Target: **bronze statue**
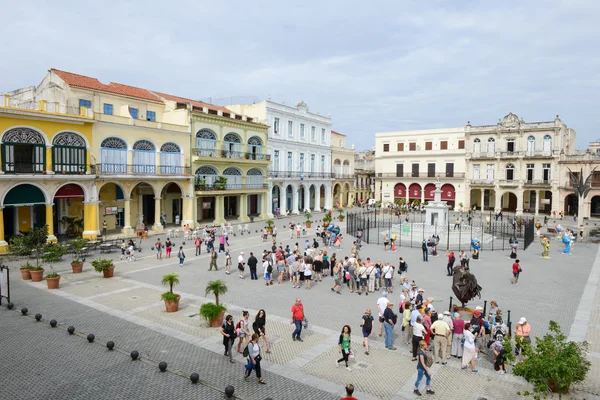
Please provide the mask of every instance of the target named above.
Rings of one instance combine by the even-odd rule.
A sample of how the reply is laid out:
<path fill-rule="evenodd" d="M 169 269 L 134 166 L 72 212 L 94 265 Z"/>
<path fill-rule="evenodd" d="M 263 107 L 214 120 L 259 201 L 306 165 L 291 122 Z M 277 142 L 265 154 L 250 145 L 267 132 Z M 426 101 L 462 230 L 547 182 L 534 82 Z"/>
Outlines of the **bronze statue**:
<path fill-rule="evenodd" d="M 481 292 L 482 288 L 478 285 L 476 277 L 471 273 L 468 267 L 463 267 L 458 266 L 454 268 L 452 289 L 458 300 L 461 301 L 463 309 L 467 302 L 477 297 L 481 298 Z"/>

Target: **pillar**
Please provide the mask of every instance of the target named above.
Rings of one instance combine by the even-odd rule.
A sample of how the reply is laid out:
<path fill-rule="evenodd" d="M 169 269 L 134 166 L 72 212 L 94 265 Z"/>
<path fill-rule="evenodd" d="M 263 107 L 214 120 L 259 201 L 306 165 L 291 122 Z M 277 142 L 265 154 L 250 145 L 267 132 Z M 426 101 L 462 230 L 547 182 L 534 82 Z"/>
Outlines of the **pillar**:
<path fill-rule="evenodd" d="M 517 200 L 516 211 L 520 217 L 523 213 L 523 200 L 524 192 L 520 187 L 519 190 L 517 192 Z"/>
<path fill-rule="evenodd" d="M 155 221 L 153 226 L 153 230 L 159 231 L 163 230 L 163 227 L 160 220 L 162 208 L 161 205 L 161 199 L 160 197 L 156 197 L 154 198 L 155 202 L 155 215 L 154 217 Z"/>
<path fill-rule="evenodd" d="M 480 189 L 480 200 L 479 209 L 480 211 L 484 211 L 485 192 L 485 190 L 487 189 Z"/>
<path fill-rule="evenodd" d="M 495 197 L 494 209 L 500 210 L 502 208 L 502 204 L 501 200 L 502 196 L 500 195 L 500 191 L 497 189 L 496 188 L 494 193 L 495 195 L 494 199 Z"/>
<path fill-rule="evenodd" d="M 281 215 L 284 215 L 287 211 L 287 200 L 286 202 L 287 197 L 286 192 L 287 194 L 287 186 L 286 186 L 282 189 L 280 186 L 279 195 L 279 206 Z"/>
<path fill-rule="evenodd" d="M 543 193 L 543 191 L 536 191 L 535 194 L 535 216 L 538 216 L 539 212 L 539 206 L 541 199 L 541 193 Z"/>
<path fill-rule="evenodd" d="M 182 226 L 186 225 L 190 225 L 191 227 L 195 227 L 197 219 L 195 214 L 195 210 L 197 210 L 197 200 L 194 196 L 186 198 L 185 196 L 183 199 L 183 205 L 182 214 L 180 217 L 180 223 Z"/>
<path fill-rule="evenodd" d="M 242 194 L 238 197 L 240 197 L 239 211 L 239 215 L 238 220 L 241 222 L 249 222 L 248 211 L 248 195 L 246 194 Z"/>
<path fill-rule="evenodd" d="M 84 202 L 84 230 L 81 237 L 91 240 L 95 240 L 100 233 L 99 230 L 98 218 L 99 216 L 99 203 L 93 202 Z M 125 218 L 127 219 L 127 215 Z"/>
<path fill-rule="evenodd" d="M 49 144 L 46 148 L 46 157 L 45 164 L 46 164 L 45 168 L 48 174 L 53 174 L 52 161 L 52 148 Z"/>
<path fill-rule="evenodd" d="M 3 208 L 0 208 L 0 253 L 7 253 L 8 251 L 8 244 L 5 240 L 4 222 L 3 219 Z"/>
<path fill-rule="evenodd" d="M 216 224 L 221 224 L 225 222 L 224 215 L 224 197 L 223 195 L 219 195 L 215 197 L 215 218 L 213 223 Z"/>
<path fill-rule="evenodd" d="M 310 210 L 310 188 L 305 186 L 304 197 L 304 210 L 301 211 Z"/>
<path fill-rule="evenodd" d="M 292 193 L 292 214 L 296 214 L 295 215 L 299 214 L 298 208 L 299 204 L 299 195 L 298 191 L 294 186 Z"/>
<path fill-rule="evenodd" d="M 261 210 L 261 218 L 265 218 L 264 214 L 269 218 L 273 218 L 272 208 L 273 202 L 273 188 L 272 184 L 270 184 L 266 187 L 268 188 L 266 195 L 266 197 L 263 193 L 262 197 L 267 199 L 266 200 L 267 208 L 262 207 Z M 261 197 L 261 202 L 264 203 L 264 202 Z"/>
<path fill-rule="evenodd" d="M 327 210 L 332 210 L 332 204 L 333 200 L 332 195 L 332 187 L 330 182 L 329 184 L 325 186 L 325 203 L 324 203 L 326 211 Z"/>
<path fill-rule="evenodd" d="M 320 188 L 321 190 L 321 185 L 319 184 L 315 189 L 315 204 L 314 211 L 317 212 L 321 211 L 320 204 L 321 199 L 320 195 L 321 193 Z"/>
<path fill-rule="evenodd" d="M 90 174 L 91 173 L 90 168 L 91 170 L 91 150 L 88 148 L 86 151 L 86 174 Z M 97 173 L 100 171 L 96 171 Z"/>
<path fill-rule="evenodd" d="M 57 238 L 54 234 L 54 221 L 53 204 L 46 204 L 46 224 L 48 227 L 48 237 L 47 241 L 50 242 L 57 242 Z"/>

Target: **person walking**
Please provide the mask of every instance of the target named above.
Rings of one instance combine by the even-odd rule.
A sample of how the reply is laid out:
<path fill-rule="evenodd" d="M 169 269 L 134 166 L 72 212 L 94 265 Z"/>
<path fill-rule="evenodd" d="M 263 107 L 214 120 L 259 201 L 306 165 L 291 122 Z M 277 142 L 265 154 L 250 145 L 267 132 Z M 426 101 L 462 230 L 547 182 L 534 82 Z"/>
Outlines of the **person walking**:
<path fill-rule="evenodd" d="M 442 365 L 446 365 L 448 336 L 450 335 L 450 328 L 446 322 L 442 319 L 438 319 L 431 325 L 430 330 L 434 336 L 434 360 L 438 365 L 441 359 Z"/>
<path fill-rule="evenodd" d="M 257 267 L 258 261 L 256 257 L 254 256 L 253 252 L 250 252 L 250 256 L 247 261 L 247 265 L 248 265 L 250 270 L 251 280 L 257 280 Z"/>
<path fill-rule="evenodd" d="M 385 291 L 384 291 L 381 297 L 377 300 L 377 304 L 378 314 L 380 325 L 380 330 L 379 337 L 383 337 L 384 316 L 384 312 L 386 309 L 389 301 L 387 297 L 389 292 Z"/>
<path fill-rule="evenodd" d="M 291 324 L 295 324 L 295 329 L 293 332 L 292 337 L 293 341 L 298 341 L 303 342 L 303 339 L 301 339 L 302 325 L 304 318 L 304 309 L 302 304 L 301 299 L 297 298 L 294 304 L 291 309 Z"/>
<path fill-rule="evenodd" d="M 244 252 L 240 252 L 240 254 L 238 257 L 238 263 L 239 277 L 240 279 L 244 279 L 244 273 L 245 265 L 244 256 Z"/>
<path fill-rule="evenodd" d="M 273 268 L 271 259 L 268 257 L 264 259 L 263 264 L 263 274 L 265 282 L 265 285 L 268 286 L 273 283 L 272 282 L 272 276 Z"/>
<path fill-rule="evenodd" d="M 266 313 L 262 308 L 257 314 L 254 322 L 252 326 L 254 333 L 262 337 L 266 353 L 271 353 L 268 349 L 268 345 L 266 337 L 266 332 L 265 328 L 266 324 Z"/>
<path fill-rule="evenodd" d="M 213 268 L 214 266 L 216 272 L 217 270 L 218 272 L 217 259 L 218 255 L 217 254 L 214 250 L 215 249 L 211 249 L 210 252 L 210 261 L 209 270 L 210 272 Z"/>
<path fill-rule="evenodd" d="M 374 293 L 375 289 L 376 275 L 376 269 L 375 265 L 371 263 L 369 258 L 367 258 L 367 263 L 368 263 L 366 272 L 368 280 L 368 283 L 367 296 L 370 291 L 370 293 Z"/>
<path fill-rule="evenodd" d="M 195 250 L 196 256 L 201 255 L 202 245 L 202 241 L 200 237 L 196 237 L 195 242 L 194 240 Z"/>
<path fill-rule="evenodd" d="M 353 394 L 355 389 L 353 385 L 352 384 L 348 384 L 345 386 L 346 396 L 347 397 L 343 397 L 341 400 L 358 400 L 357 398 L 353 397 Z"/>
<path fill-rule="evenodd" d="M 358 294 L 362 296 L 363 288 L 365 291 L 367 297 L 368 295 L 368 286 L 367 288 L 368 281 L 368 277 L 367 270 L 366 266 L 363 264 L 357 268 L 356 273 L 359 279 L 359 286 L 357 289 Z"/>
<path fill-rule="evenodd" d="M 170 238 L 166 238 L 168 239 L 165 242 L 165 244 L 166 258 L 170 258 L 172 246 L 172 242 L 171 242 Z"/>
<path fill-rule="evenodd" d="M 250 343 L 248 345 L 248 362 L 245 368 L 245 372 L 244 377 L 245 381 L 249 381 L 250 375 L 253 369 L 256 371 L 256 375 L 258 379 L 258 384 L 263 384 L 267 383 L 262 379 L 261 372 L 260 362 L 262 359 L 260 346 L 258 343 L 259 336 L 256 333 L 252 334 Z"/>
<path fill-rule="evenodd" d="M 311 282 L 313 273 L 312 269 L 313 267 L 310 261 L 312 261 L 311 257 L 308 256 L 304 258 L 305 267 L 304 271 L 304 275 L 305 285 L 306 283 L 305 289 L 311 290 Z"/>
<path fill-rule="evenodd" d="M 351 370 L 348 364 L 348 360 L 351 352 L 351 329 L 349 325 L 344 325 L 338 341 L 338 351 L 342 354 L 342 358 L 338 359 L 336 362 L 336 367 L 338 367 L 340 362 L 344 361 L 347 370 L 351 372 Z"/>
<path fill-rule="evenodd" d="M 233 321 L 233 315 L 227 315 L 223 324 L 219 332 L 223 335 L 223 344 L 225 348 L 224 356 L 229 356 L 230 363 L 233 363 L 232 347 L 236 337 L 236 332 Z"/>
<path fill-rule="evenodd" d="M 394 328 L 397 322 L 397 315 L 392 311 L 393 303 L 388 301 L 387 306 L 384 313 L 385 341 L 385 347 L 390 350 L 396 350 L 396 347 L 393 346 L 393 334 Z"/>
<path fill-rule="evenodd" d="M 479 333 L 479 332 L 472 333 L 470 329 L 471 329 L 471 323 L 466 323 L 464 327 L 464 345 L 463 352 L 462 365 L 461 369 L 466 370 L 470 364 L 472 372 L 478 372 L 475 365 L 475 359 L 477 352 L 475 341 Z"/>
<path fill-rule="evenodd" d="M 181 245 L 178 252 L 179 263 L 180 267 L 183 267 L 184 260 L 185 258 L 185 254 Z"/>
<path fill-rule="evenodd" d="M 225 255 L 225 273 L 228 275 L 230 275 L 230 270 L 232 263 L 232 259 L 230 254 L 229 249 L 227 249 Z"/>
<path fill-rule="evenodd" d="M 225 249 L 225 238 L 224 234 L 221 234 L 219 237 L 219 253 L 223 251 L 224 253 Z"/>
<path fill-rule="evenodd" d="M 382 274 L 384 278 L 384 288 L 387 292 L 392 293 L 393 293 L 393 288 L 392 284 L 393 276 L 393 271 L 394 273 L 393 267 L 389 265 L 389 262 L 385 262 L 385 264 L 382 269 Z"/>
<path fill-rule="evenodd" d="M 518 259 L 516 259 L 514 263 L 512 265 L 513 278 L 511 278 L 511 284 L 519 285 L 518 284 L 518 282 L 519 276 L 522 271 L 520 264 L 520 260 Z"/>
<path fill-rule="evenodd" d="M 427 360 L 428 356 L 425 351 L 427 345 L 424 340 L 418 343 L 419 348 L 418 357 L 417 370 L 418 374 L 413 393 L 420 397 L 422 395 L 419 390 L 419 386 L 421 381 L 424 375 L 426 378 L 426 394 L 436 394 L 430 387 L 431 381 L 431 372 L 427 364 Z"/>
<path fill-rule="evenodd" d="M 342 267 L 341 262 L 338 262 L 334 265 L 333 269 L 332 276 L 334 280 L 334 283 L 332 287 L 331 286 L 331 291 L 337 293 L 337 294 L 341 294 L 340 289 L 341 288 L 343 279 L 342 278 L 343 271 Z"/>
<path fill-rule="evenodd" d="M 424 239 L 422 242 L 422 247 L 423 260 L 424 262 L 428 262 L 428 252 L 427 243 Z"/>
<path fill-rule="evenodd" d="M 238 323 L 236 327 L 236 333 L 239 339 L 237 348 L 237 352 L 242 354 L 241 346 L 243 342 L 247 344 L 250 337 L 249 324 L 249 311 L 242 311 L 242 319 Z"/>
<path fill-rule="evenodd" d="M 448 259 L 447 266 L 447 276 L 452 276 L 453 274 L 453 268 L 455 261 L 455 255 L 453 251 L 451 250 L 449 250 L 447 254 Z"/>
<path fill-rule="evenodd" d="M 299 288 L 300 286 L 299 267 L 300 269 L 300 260 L 299 256 L 293 256 L 293 259 L 291 263 L 290 270 L 291 281 L 292 283 L 292 288 Z"/>
<path fill-rule="evenodd" d="M 106 220 L 104 220 L 102 226 L 102 233 L 103 239 L 106 239 L 107 237 L 107 224 Z"/>
<path fill-rule="evenodd" d="M 365 348 L 365 354 L 369 356 L 369 337 L 372 332 L 373 322 L 373 317 L 371 314 L 371 309 L 367 308 L 362 318 L 361 324 L 363 336 L 363 345 Z"/>
<path fill-rule="evenodd" d="M 159 237 L 155 243 L 156 256 L 158 260 L 159 259 L 162 260 L 162 244 L 160 240 L 160 238 Z"/>
<path fill-rule="evenodd" d="M 458 312 L 454 312 L 453 323 L 453 336 L 451 352 L 452 357 L 461 359 L 463 355 L 463 347 L 462 342 L 463 344 L 464 333 L 465 321 L 460 318 L 460 314 Z"/>

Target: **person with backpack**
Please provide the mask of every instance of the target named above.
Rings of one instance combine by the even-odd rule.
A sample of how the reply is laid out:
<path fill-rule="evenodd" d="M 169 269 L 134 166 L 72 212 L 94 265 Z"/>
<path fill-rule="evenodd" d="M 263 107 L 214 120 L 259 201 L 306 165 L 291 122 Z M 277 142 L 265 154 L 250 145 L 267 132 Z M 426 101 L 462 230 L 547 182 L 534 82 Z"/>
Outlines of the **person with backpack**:
<path fill-rule="evenodd" d="M 406 275 L 408 269 L 408 265 L 406 261 L 404 261 L 403 257 L 400 257 L 399 261 L 399 265 L 400 277 L 402 280 Z"/>
<path fill-rule="evenodd" d="M 236 330 L 234 326 L 233 319 L 233 315 L 227 315 L 223 324 L 219 332 L 223 335 L 223 344 L 225 348 L 225 352 L 224 355 L 229 357 L 230 362 L 233 363 L 232 347 L 236 337 Z"/>
<path fill-rule="evenodd" d="M 167 238 L 165 242 L 165 244 L 166 258 L 170 258 L 172 247 L 172 243 L 170 239 L 171 238 Z"/>
<path fill-rule="evenodd" d="M 272 274 L 273 270 L 272 263 L 270 257 L 268 257 L 264 259 L 263 264 L 263 273 L 266 287 L 272 284 Z"/>
<path fill-rule="evenodd" d="M 178 253 L 179 263 L 180 267 L 183 267 L 183 265 L 185 257 L 184 251 L 182 246 L 180 246 Z"/>
<path fill-rule="evenodd" d="M 257 379 L 259 384 L 267 384 L 264 380 L 261 375 L 261 369 L 260 362 L 262 359 L 260 346 L 258 343 L 259 336 L 255 333 L 251 336 L 251 340 L 244 350 L 243 355 L 245 357 L 247 357 L 248 362 L 245 368 L 245 372 L 244 377 L 245 381 L 249 381 L 250 373 L 251 375 L 253 368 L 256 372 Z"/>
<path fill-rule="evenodd" d="M 238 344 L 237 352 L 242 354 L 241 346 L 244 341 L 248 345 L 248 340 L 250 336 L 249 325 L 249 311 L 242 311 L 242 319 L 237 323 L 236 328 L 236 333 L 239 339 Z"/>
<path fill-rule="evenodd" d="M 427 344 L 423 339 L 419 343 L 417 370 L 418 374 L 413 393 L 420 397 L 422 395 L 419 390 L 419 386 L 421 381 L 424 375 L 426 378 L 426 394 L 434 394 L 435 392 L 430 388 L 431 380 L 431 373 L 430 368 L 433 362 L 432 358 L 426 354 L 425 349 L 427 348 Z"/>

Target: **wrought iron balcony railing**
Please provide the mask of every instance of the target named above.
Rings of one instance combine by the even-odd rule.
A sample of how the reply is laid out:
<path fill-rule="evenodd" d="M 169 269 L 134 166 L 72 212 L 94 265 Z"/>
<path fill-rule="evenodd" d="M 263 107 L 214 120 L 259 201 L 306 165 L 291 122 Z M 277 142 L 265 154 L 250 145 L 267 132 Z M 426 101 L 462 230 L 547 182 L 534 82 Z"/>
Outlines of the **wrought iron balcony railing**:
<path fill-rule="evenodd" d="M 30 162 L 11 162 L 5 161 L 3 164 L 3 172 L 7 174 L 44 174 L 46 171 L 45 162 L 42 160 L 38 161 Z"/>
<path fill-rule="evenodd" d="M 268 176 L 275 178 L 299 178 L 303 179 L 312 178 L 334 178 L 335 174 L 330 172 L 311 172 L 289 171 L 274 171 L 268 170 Z"/>
<path fill-rule="evenodd" d="M 377 178 L 429 178 L 452 179 L 462 179 L 465 177 L 465 173 L 456 173 L 458 172 L 450 173 L 414 173 L 408 172 L 410 173 L 401 173 L 403 174 L 395 173 L 377 173 Z"/>
<path fill-rule="evenodd" d="M 269 154 L 246 152 L 224 150 L 196 148 L 193 152 L 196 157 L 208 157 L 225 158 L 247 160 L 261 160 L 271 161 L 271 155 Z"/>
<path fill-rule="evenodd" d="M 206 183 L 196 182 L 194 186 L 196 191 L 207 191 L 230 190 L 241 190 L 243 189 L 248 190 L 267 189 L 269 185 L 265 184 L 228 184 L 214 183 L 210 184 Z"/>
<path fill-rule="evenodd" d="M 101 163 L 91 167 L 92 173 L 99 175 L 160 175 L 187 176 L 191 175 L 191 167 L 187 166 L 174 166 L 162 165 L 158 166 L 154 165 L 134 164 L 125 164 Z"/>

